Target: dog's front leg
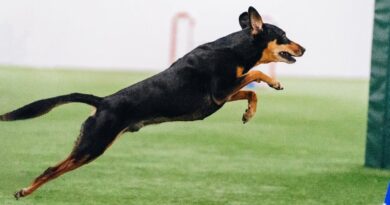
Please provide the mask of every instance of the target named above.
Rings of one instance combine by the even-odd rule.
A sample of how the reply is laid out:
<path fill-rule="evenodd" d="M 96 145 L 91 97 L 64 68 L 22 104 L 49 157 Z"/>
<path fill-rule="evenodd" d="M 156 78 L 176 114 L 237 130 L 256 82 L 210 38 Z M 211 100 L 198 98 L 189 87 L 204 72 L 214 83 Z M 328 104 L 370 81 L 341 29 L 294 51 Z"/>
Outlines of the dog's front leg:
<path fill-rule="evenodd" d="M 255 115 L 257 107 L 257 97 L 255 92 L 251 91 L 238 91 L 238 92 L 231 96 L 228 100 L 229 101 L 234 101 L 247 99 L 248 101 L 248 107 L 243 115 L 242 120 L 244 124 L 247 122 Z"/>
<path fill-rule="evenodd" d="M 252 70 L 247 73 L 239 77 L 239 78 L 241 81 L 239 86 L 237 86 L 241 88 L 252 82 L 256 82 L 260 83 L 262 81 L 266 83 L 271 87 L 277 90 L 283 90 L 284 88 L 280 82 L 274 79 L 260 71 L 256 70 Z"/>
<path fill-rule="evenodd" d="M 277 90 L 282 90 L 284 89 L 280 82 L 272 78 L 265 74 L 260 71 L 254 70 L 255 71 L 250 71 L 245 74 L 240 73 L 242 72 L 237 71 L 237 78 L 235 83 L 228 89 L 223 90 L 219 89 L 218 84 L 212 89 L 212 95 L 213 99 L 216 104 L 220 105 L 232 98 L 232 96 L 239 92 L 241 89 L 247 85 L 252 82 L 258 82 L 258 83 L 262 82 L 262 81 L 266 83 L 271 87 L 272 87 Z"/>
<path fill-rule="evenodd" d="M 256 113 L 257 105 L 257 97 L 255 92 L 251 91 L 240 91 L 240 88 L 241 89 L 247 85 L 252 82 L 256 82 L 260 83 L 262 81 L 266 83 L 271 87 L 278 90 L 283 90 L 283 87 L 280 82 L 276 80 L 261 72 L 262 71 L 252 70 L 254 71 L 249 71 L 248 73 L 241 75 L 238 74 L 238 82 L 239 82 L 234 88 L 232 93 L 234 93 L 229 97 L 228 97 L 227 101 L 234 101 L 238 100 L 247 99 L 248 101 L 248 107 L 244 114 L 242 119 L 244 123 L 248 122 L 254 115 Z"/>
<path fill-rule="evenodd" d="M 253 70 L 246 73 L 247 74 L 239 75 L 237 77 L 237 82 L 235 86 L 232 89 L 230 93 L 233 93 L 229 96 L 232 96 L 244 87 L 250 83 L 254 82 L 258 82 L 258 83 L 262 82 L 262 81 L 266 83 L 271 87 L 277 90 L 283 90 L 284 88 L 280 82 L 272 78 L 260 71 L 256 70 Z"/>

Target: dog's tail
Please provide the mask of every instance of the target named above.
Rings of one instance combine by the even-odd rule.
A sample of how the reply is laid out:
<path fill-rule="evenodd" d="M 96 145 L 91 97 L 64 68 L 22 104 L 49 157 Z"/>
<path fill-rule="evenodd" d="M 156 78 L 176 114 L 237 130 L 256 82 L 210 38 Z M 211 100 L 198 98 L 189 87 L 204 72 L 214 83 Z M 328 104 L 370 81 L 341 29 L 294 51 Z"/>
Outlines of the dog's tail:
<path fill-rule="evenodd" d="M 71 93 L 73 94 L 64 95 L 46 99 L 36 101 L 22 107 L 13 111 L 0 116 L 0 121 L 8 121 L 21 120 L 33 118 L 43 115 L 47 113 L 57 106 L 65 104 L 74 102 L 85 103 L 94 107 L 98 107 L 103 98 L 92 95 L 77 93 Z"/>

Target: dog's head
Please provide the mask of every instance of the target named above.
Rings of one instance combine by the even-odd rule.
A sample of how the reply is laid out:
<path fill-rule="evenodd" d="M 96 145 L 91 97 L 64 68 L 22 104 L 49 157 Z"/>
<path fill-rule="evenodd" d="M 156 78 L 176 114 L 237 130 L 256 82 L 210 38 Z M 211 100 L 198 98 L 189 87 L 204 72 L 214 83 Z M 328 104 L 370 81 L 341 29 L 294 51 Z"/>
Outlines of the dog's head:
<path fill-rule="evenodd" d="M 256 63 L 256 65 L 264 63 L 277 62 L 293 63 L 296 61 L 294 57 L 299 57 L 303 55 L 305 51 L 303 47 L 287 38 L 286 33 L 281 29 L 274 25 L 263 23 L 262 19 L 257 10 L 250 6 L 247 12 L 242 13 L 239 17 L 239 21 L 240 25 L 243 30 L 249 30 L 254 45 L 258 46 L 262 50 L 260 59 Z"/>

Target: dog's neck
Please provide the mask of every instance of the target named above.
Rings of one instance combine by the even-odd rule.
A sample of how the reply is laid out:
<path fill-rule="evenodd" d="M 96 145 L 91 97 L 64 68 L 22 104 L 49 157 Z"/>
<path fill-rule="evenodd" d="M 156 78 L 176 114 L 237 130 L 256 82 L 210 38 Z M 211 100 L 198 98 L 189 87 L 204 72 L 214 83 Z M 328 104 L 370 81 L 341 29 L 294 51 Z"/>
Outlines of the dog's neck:
<path fill-rule="evenodd" d="M 231 40 L 232 44 L 231 49 L 235 54 L 238 58 L 239 66 L 243 66 L 245 72 L 249 71 L 252 68 L 261 64 L 265 64 L 268 62 L 261 62 L 260 60 L 262 56 L 263 50 L 268 46 L 266 41 L 263 42 L 261 38 L 254 40 L 249 28 L 245 29 L 227 36 Z"/>

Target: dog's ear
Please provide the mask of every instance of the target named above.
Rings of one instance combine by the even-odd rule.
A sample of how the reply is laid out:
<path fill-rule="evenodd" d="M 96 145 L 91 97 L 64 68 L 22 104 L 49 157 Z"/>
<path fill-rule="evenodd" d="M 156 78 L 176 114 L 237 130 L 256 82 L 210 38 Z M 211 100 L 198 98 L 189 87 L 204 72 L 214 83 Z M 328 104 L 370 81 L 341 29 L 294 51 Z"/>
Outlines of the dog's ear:
<path fill-rule="evenodd" d="M 243 12 L 239 17 L 239 23 L 242 29 L 248 28 L 250 23 L 249 21 L 249 17 L 248 12 Z"/>
<path fill-rule="evenodd" d="M 252 32 L 252 35 L 256 35 L 260 33 L 262 31 L 263 23 L 262 19 L 260 15 L 255 8 L 251 7 L 249 7 L 248 11 L 249 17 L 249 21 L 251 28 Z"/>

